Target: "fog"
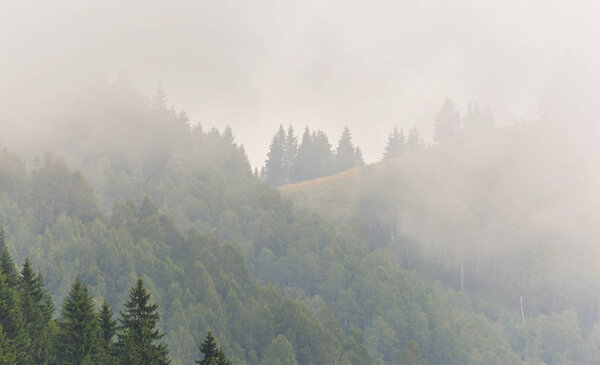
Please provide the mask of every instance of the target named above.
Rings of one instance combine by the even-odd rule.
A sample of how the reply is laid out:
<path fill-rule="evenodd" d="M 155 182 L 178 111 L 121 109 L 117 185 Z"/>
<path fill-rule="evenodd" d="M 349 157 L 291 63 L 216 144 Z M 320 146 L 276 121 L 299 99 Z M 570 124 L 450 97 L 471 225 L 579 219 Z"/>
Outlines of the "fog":
<path fill-rule="evenodd" d="M 349 126 L 368 163 L 380 159 L 385 139 L 394 125 L 405 130 L 416 125 L 427 141 L 432 141 L 433 117 L 446 97 L 454 99 L 462 112 L 471 101 L 492 107 L 497 126 L 538 118 L 542 97 L 573 67 L 584 80 L 597 78 L 598 52 L 595 38 L 600 30 L 597 20 L 600 5 L 592 1 L 370 1 L 304 1 L 300 2 L 276 1 L 174 1 L 101 1 L 7 1 L 0 3 L 0 107 L 3 125 L 29 133 L 39 129 L 34 122 L 41 122 L 96 79 L 109 78 L 124 72 L 144 93 L 151 95 L 160 81 L 166 90 L 169 104 L 188 112 L 192 122 L 220 128 L 230 124 L 238 141 L 244 144 L 252 164 L 262 166 L 270 139 L 280 123 L 324 129 L 335 143 L 345 124 Z"/>

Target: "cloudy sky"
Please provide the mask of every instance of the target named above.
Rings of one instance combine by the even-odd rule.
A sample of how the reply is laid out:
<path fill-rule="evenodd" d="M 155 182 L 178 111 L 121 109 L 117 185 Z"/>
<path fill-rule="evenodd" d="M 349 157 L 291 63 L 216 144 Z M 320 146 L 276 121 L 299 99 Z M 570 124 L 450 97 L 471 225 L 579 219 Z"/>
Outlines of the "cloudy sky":
<path fill-rule="evenodd" d="M 379 159 L 387 133 L 395 126 L 406 129 L 416 125 L 427 140 L 432 136 L 433 116 L 446 97 L 452 97 L 463 111 L 471 100 L 492 106 L 498 126 L 535 118 L 541 96 L 566 63 L 574 59 L 593 73 L 597 58 L 600 7 L 592 1 L 509 0 L 503 1 L 462 0 L 380 1 L 284 1 L 280 0 L 234 1 L 5 1 L 0 2 L 0 110 L 38 108 L 55 102 L 57 95 L 67 95 L 90 78 L 126 72 L 137 86 L 150 95 L 160 81 L 166 90 L 171 104 L 187 111 L 193 121 L 220 128 L 231 125 L 238 142 L 245 144 L 252 164 L 262 164 L 271 137 L 279 124 L 292 124 L 299 131 L 306 126 L 324 129 L 335 143 L 344 125 L 349 125 L 368 162 Z"/>

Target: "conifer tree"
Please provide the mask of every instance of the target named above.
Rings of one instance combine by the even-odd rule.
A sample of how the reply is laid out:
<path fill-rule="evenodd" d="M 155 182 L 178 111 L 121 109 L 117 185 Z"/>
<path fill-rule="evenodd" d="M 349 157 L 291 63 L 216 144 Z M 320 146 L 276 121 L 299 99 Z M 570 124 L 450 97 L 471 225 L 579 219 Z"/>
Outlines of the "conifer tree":
<path fill-rule="evenodd" d="M 59 351 L 57 356 L 60 363 L 69 364 L 97 364 L 100 350 L 99 345 L 99 329 L 98 320 L 95 314 L 94 304 L 91 297 L 89 296 L 87 287 L 77 278 L 73 284 L 68 296 L 64 299 L 59 326 L 59 331 L 57 345 Z"/>
<path fill-rule="evenodd" d="M 336 150 L 335 161 L 335 166 L 337 172 L 343 171 L 355 167 L 357 164 L 355 150 L 352 140 L 351 134 L 349 128 L 346 126 L 339 140 L 338 145 Z"/>
<path fill-rule="evenodd" d="M 110 344 L 113 340 L 116 333 L 117 325 L 117 321 L 113 319 L 113 313 L 106 299 L 105 299 L 100 309 L 99 316 L 100 328 L 101 338 L 104 344 Z"/>
<path fill-rule="evenodd" d="M 265 163 L 266 181 L 273 185 L 281 185 L 285 183 L 285 170 L 284 163 L 285 153 L 286 133 L 281 124 L 277 133 L 273 138 Z"/>
<path fill-rule="evenodd" d="M 435 117 L 435 123 L 434 140 L 438 143 L 446 143 L 455 137 L 458 133 L 460 129 L 460 114 L 456 109 L 453 101 L 449 99 L 446 99 L 440 111 Z"/>
<path fill-rule="evenodd" d="M 307 126 L 304 131 L 300 145 L 298 148 L 296 157 L 293 165 L 292 176 L 292 180 L 296 182 L 306 180 L 310 164 L 312 163 L 311 158 L 312 140 L 309 128 Z"/>
<path fill-rule="evenodd" d="M 0 272 L 3 274 L 8 285 L 14 288 L 18 285 L 18 273 L 14 262 L 10 256 L 6 243 L 6 233 L 3 226 L 0 226 Z"/>
<path fill-rule="evenodd" d="M 326 134 L 323 131 L 319 130 L 312 133 L 311 140 L 311 149 L 310 156 L 311 158 L 309 167 L 310 169 L 307 175 L 307 179 L 311 179 L 330 175 L 335 172 L 334 165 L 334 156 L 332 151 L 332 147 Z"/>
<path fill-rule="evenodd" d="M 44 364 L 49 360 L 50 339 L 48 335 L 49 324 L 54 311 L 52 301 L 49 295 L 45 292 L 43 279 L 41 275 L 34 272 L 29 259 L 26 258 L 19 278 L 18 289 L 21 301 L 21 307 L 26 329 L 31 343 L 31 353 L 34 363 L 39 364 Z"/>
<path fill-rule="evenodd" d="M 105 299 L 102 305 L 98 316 L 99 320 L 100 334 L 101 358 L 100 362 L 107 364 L 112 364 L 114 361 L 114 344 L 113 340 L 117 331 L 117 321 L 113 319 L 113 312 L 106 299 Z"/>
<path fill-rule="evenodd" d="M 297 138 L 295 137 L 293 128 L 290 126 L 287 133 L 285 144 L 284 156 L 283 160 L 283 164 L 285 176 L 285 183 L 289 183 L 293 181 L 292 177 L 293 175 L 293 168 L 298 152 L 298 145 Z"/>
<path fill-rule="evenodd" d="M 117 335 L 117 343 L 118 359 L 120 364 L 143 365 L 162 365 L 171 363 L 168 357 L 168 349 L 166 345 L 162 343 L 157 344 L 165 335 L 156 327 L 160 318 L 157 304 L 150 304 L 150 293 L 144 288 L 142 279 L 138 279 L 137 283 L 130 291 L 129 301 L 125 305 L 125 312 L 121 312 L 120 329 Z"/>
<path fill-rule="evenodd" d="M 388 140 L 385 149 L 383 158 L 384 160 L 392 158 L 397 157 L 404 153 L 405 147 L 405 138 L 402 129 L 399 134 L 395 126 L 393 132 L 388 136 Z"/>
<path fill-rule="evenodd" d="M 16 288 L 11 287 L 5 279 L 4 275 L 0 273 L 0 324 L 3 328 L 9 343 L 16 353 L 18 364 L 27 364 L 33 362 L 30 352 L 30 341 L 23 318 L 21 311 L 19 298 Z"/>
<path fill-rule="evenodd" d="M 155 94 L 152 99 L 152 107 L 153 107 L 158 110 L 166 110 L 167 108 L 167 101 L 166 94 L 163 88 L 161 83 L 159 83 Z"/>
<path fill-rule="evenodd" d="M 358 147 L 356 147 L 355 150 L 355 157 L 356 165 L 359 166 L 363 166 L 364 164 L 364 160 L 361 149 Z"/>
<path fill-rule="evenodd" d="M 203 360 L 196 360 L 195 363 L 201 365 L 231 365 L 231 361 L 227 359 L 227 358 L 222 348 L 218 348 L 215 340 L 212 335 L 211 331 L 208 331 L 206 339 L 200 347 L 200 350 L 203 355 Z"/>

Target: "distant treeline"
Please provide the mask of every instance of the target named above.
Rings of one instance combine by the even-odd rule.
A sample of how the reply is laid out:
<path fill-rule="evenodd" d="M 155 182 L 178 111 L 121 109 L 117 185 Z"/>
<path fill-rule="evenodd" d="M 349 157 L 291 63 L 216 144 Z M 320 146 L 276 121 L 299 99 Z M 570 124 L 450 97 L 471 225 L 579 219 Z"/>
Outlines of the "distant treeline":
<path fill-rule="evenodd" d="M 300 144 L 291 125 L 287 128 L 287 134 L 282 124 L 272 139 L 265 164 L 260 171 L 256 167 L 253 174 L 273 185 L 283 185 L 331 175 L 355 167 L 364 165 L 361 148 L 354 145 L 349 127 L 345 127 L 336 148 L 332 149 L 328 136 L 321 130 L 310 131 L 309 127 L 305 128 Z M 481 110 L 477 104 L 473 107 L 470 103 L 463 119 L 457 110 L 453 101 L 446 99 L 441 109 L 435 117 L 435 129 L 434 140 L 438 143 L 446 143 L 461 133 L 471 134 L 493 127 L 493 119 L 490 107 Z M 395 127 L 388 137 L 383 156 L 383 160 L 393 158 L 422 149 L 426 148 L 426 144 L 420 136 L 416 127 L 411 128 L 407 137 L 403 130 Z"/>

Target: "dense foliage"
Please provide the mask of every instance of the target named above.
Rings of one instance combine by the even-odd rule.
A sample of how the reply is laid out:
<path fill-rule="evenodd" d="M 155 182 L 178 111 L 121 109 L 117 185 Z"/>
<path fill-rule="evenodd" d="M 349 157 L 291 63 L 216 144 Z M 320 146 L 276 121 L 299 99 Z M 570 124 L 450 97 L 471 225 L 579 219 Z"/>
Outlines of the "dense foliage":
<path fill-rule="evenodd" d="M 140 276 L 151 291 L 161 317 L 160 327 L 174 363 L 190 363 L 199 358 L 198 346 L 209 329 L 233 363 L 345 364 L 400 363 L 456 364 L 559 363 L 569 360 L 593 364 L 600 358 L 596 326 L 582 331 L 577 315 L 566 310 L 528 318 L 526 322 L 501 300 L 469 293 L 450 281 L 434 282 L 409 269 L 422 268 L 416 252 L 402 253 L 414 237 L 393 228 L 396 199 L 386 199 L 385 189 L 360 190 L 359 206 L 363 211 L 361 223 L 339 224 L 297 207 L 266 184 L 253 177 L 242 146 L 235 144 L 231 129 L 203 131 L 198 125 L 190 129 L 186 115 L 167 108 L 163 90 L 157 93 L 152 103 L 131 89 L 117 83 L 82 99 L 87 108 L 64 116 L 53 150 L 60 150 L 67 162 L 47 154 L 29 166 L 10 153 L 0 153 L 0 222 L 9 227 L 11 251 L 20 261 L 29 256 L 47 279 L 47 288 L 56 304 L 64 300 L 77 276 L 88 285 L 91 298 L 106 298 L 111 307 L 122 307 L 128 299 L 127 292 Z M 106 340 L 115 329 L 109 305 L 100 307 L 101 351 L 112 354 L 121 347 Z M 295 155 L 284 150 L 295 143 L 283 129 L 278 134 L 285 142 L 278 152 L 283 172 L 302 159 L 302 142 Z M 318 140 L 332 152 L 324 134 L 306 132 L 307 138 Z M 403 147 L 418 146 L 418 133 L 411 131 Z M 456 273 L 454 261 L 437 267 Z M 23 343 L 19 346 L 38 346 L 43 354 L 44 343 Z M 333 169 L 336 162 L 332 155 L 323 162 Z M 568 346 L 559 346 L 556 337 L 568 338 Z M 27 331 L 59 330 L 43 327 Z M 68 164 L 83 171 L 73 173 Z"/>

